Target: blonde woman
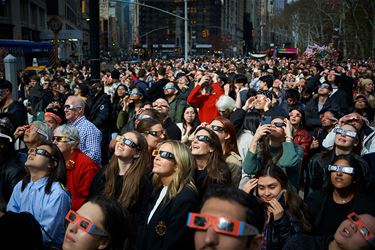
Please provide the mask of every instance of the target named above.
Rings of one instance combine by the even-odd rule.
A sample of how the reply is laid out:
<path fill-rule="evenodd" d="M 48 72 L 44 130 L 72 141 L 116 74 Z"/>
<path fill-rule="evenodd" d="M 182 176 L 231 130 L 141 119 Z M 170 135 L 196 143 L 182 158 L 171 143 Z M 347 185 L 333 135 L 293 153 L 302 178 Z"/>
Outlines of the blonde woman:
<path fill-rule="evenodd" d="M 152 180 L 156 192 L 152 204 L 149 208 L 145 225 L 138 240 L 139 245 L 138 249 L 193 249 L 193 231 L 191 231 L 185 226 L 189 211 L 198 211 L 200 200 L 192 178 L 192 171 L 195 167 L 192 155 L 188 147 L 180 142 L 169 140 L 161 143 L 153 153 L 155 157 L 152 171 L 154 175 Z"/>

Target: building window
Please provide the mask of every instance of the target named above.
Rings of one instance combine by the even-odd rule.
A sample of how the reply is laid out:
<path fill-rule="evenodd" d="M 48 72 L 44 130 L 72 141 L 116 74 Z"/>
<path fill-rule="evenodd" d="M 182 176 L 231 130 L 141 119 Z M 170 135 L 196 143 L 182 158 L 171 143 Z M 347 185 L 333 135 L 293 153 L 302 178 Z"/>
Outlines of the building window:
<path fill-rule="evenodd" d="M 28 6 L 28 1 L 26 0 L 22 0 L 21 3 L 21 18 L 22 22 L 27 23 L 29 22 L 28 17 L 29 17 Z"/>
<path fill-rule="evenodd" d="M 31 17 L 31 25 L 36 26 L 37 26 L 38 19 L 37 6 L 35 4 L 31 3 L 30 5 Z"/>
<path fill-rule="evenodd" d="M 45 12 L 44 9 L 40 8 L 39 9 L 39 23 L 41 30 L 44 30 L 46 26 Z"/>

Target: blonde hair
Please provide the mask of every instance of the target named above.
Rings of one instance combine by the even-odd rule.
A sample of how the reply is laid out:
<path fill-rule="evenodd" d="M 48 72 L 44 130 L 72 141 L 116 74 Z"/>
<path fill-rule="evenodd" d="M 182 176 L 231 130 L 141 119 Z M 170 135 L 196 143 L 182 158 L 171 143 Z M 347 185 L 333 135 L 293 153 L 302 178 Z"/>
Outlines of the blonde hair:
<path fill-rule="evenodd" d="M 195 161 L 188 146 L 178 141 L 174 140 L 168 140 L 158 145 L 158 149 L 164 144 L 170 144 L 172 147 L 172 152 L 175 157 L 176 166 L 171 183 L 169 184 L 167 193 L 166 200 L 170 200 L 177 196 L 182 190 L 186 186 L 197 192 L 193 179 L 192 175 L 193 171 L 196 167 Z M 152 179 L 153 184 L 156 189 L 162 185 L 159 175 L 155 174 Z"/>

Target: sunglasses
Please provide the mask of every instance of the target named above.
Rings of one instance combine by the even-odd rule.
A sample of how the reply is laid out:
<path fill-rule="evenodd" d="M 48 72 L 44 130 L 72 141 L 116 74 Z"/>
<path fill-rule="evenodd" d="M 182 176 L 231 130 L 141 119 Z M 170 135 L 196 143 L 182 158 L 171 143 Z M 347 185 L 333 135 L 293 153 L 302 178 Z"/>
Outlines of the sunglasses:
<path fill-rule="evenodd" d="M 65 218 L 68 222 L 72 223 L 76 223 L 76 224 L 79 228 L 87 233 L 100 236 L 107 237 L 110 235 L 105 231 L 101 229 L 98 228 L 94 223 L 87 219 L 79 215 L 75 212 L 72 210 L 70 210 L 66 216 Z"/>
<path fill-rule="evenodd" d="M 363 236 L 370 246 L 375 247 L 375 237 L 373 233 L 371 232 L 369 228 L 363 220 L 354 212 L 353 212 L 348 215 L 347 216 L 347 217 L 358 229 L 362 236 Z"/>
<path fill-rule="evenodd" d="M 284 127 L 285 126 L 286 128 L 286 124 L 283 122 L 276 122 L 271 125 L 274 125 L 276 127 Z"/>
<path fill-rule="evenodd" d="M 198 135 L 194 138 L 199 141 L 204 142 L 212 143 L 212 139 L 208 136 L 204 135 Z"/>
<path fill-rule="evenodd" d="M 53 136 L 52 138 L 52 142 L 56 141 L 57 142 L 67 143 L 68 142 L 74 141 L 74 140 L 68 137 L 64 136 Z"/>
<path fill-rule="evenodd" d="M 223 132 L 225 129 L 223 127 L 215 125 L 210 125 L 210 127 L 213 131 L 218 132 Z"/>
<path fill-rule="evenodd" d="M 71 105 L 67 104 L 65 105 L 64 106 L 64 110 L 67 109 L 67 110 L 71 110 L 75 109 L 82 108 L 82 106 L 78 105 L 69 104 Z"/>
<path fill-rule="evenodd" d="M 153 118 L 151 116 L 143 114 L 137 114 L 135 117 L 135 119 L 139 119 L 140 120 L 144 119 Z"/>
<path fill-rule="evenodd" d="M 164 86 L 163 89 L 176 89 L 176 87 L 174 86 Z"/>
<path fill-rule="evenodd" d="M 44 136 L 48 139 L 49 138 L 47 134 L 42 130 L 34 125 L 28 125 L 24 127 L 26 131 L 27 130 L 30 130 L 38 133 Z"/>
<path fill-rule="evenodd" d="M 269 99 L 267 96 L 263 95 L 256 95 L 256 98 L 254 99 L 261 100 L 268 100 L 266 99 L 270 100 Z"/>
<path fill-rule="evenodd" d="M 348 174 L 354 174 L 354 168 L 345 166 L 335 165 L 328 165 L 328 171 L 332 172 L 337 171 L 338 171 Z"/>
<path fill-rule="evenodd" d="M 347 136 L 354 138 L 358 137 L 357 136 L 357 132 L 348 130 L 346 130 L 339 128 L 335 128 L 334 131 L 337 134 L 339 134 Z"/>
<path fill-rule="evenodd" d="M 116 137 L 116 141 L 117 141 L 126 145 L 130 147 L 131 148 L 135 149 L 140 150 L 140 146 L 130 139 L 126 138 L 123 136 L 118 136 Z"/>
<path fill-rule="evenodd" d="M 260 233 L 254 226 L 250 225 L 245 222 L 229 218 L 206 215 L 195 213 L 189 213 L 187 221 L 187 227 L 202 230 L 207 230 L 211 226 L 213 226 L 213 229 L 218 233 L 237 237 L 241 236 L 256 235 Z"/>
<path fill-rule="evenodd" d="M 174 154 L 166 151 L 157 150 L 153 150 L 152 155 L 152 156 L 156 156 L 155 157 L 159 155 L 160 157 L 164 159 L 175 160 L 175 158 Z"/>
<path fill-rule="evenodd" d="M 158 131 L 145 131 L 145 134 L 147 134 L 151 135 L 155 137 L 160 137 L 160 136 L 165 134 L 165 130 L 162 130 Z"/>
<path fill-rule="evenodd" d="M 137 91 L 131 91 L 130 90 L 129 95 L 142 95 L 143 97 L 143 94 L 141 92 Z"/>
<path fill-rule="evenodd" d="M 51 159 L 55 159 L 47 150 L 35 148 L 31 148 L 28 150 L 28 154 L 31 155 L 40 155 Z"/>
<path fill-rule="evenodd" d="M 327 119 L 333 121 L 338 121 L 338 119 L 332 116 L 326 115 L 322 115 L 324 114 L 320 115 L 320 119 Z"/>
<path fill-rule="evenodd" d="M 328 84 L 321 84 L 320 86 L 319 84 L 319 88 L 321 88 L 330 89 L 330 85 Z"/>

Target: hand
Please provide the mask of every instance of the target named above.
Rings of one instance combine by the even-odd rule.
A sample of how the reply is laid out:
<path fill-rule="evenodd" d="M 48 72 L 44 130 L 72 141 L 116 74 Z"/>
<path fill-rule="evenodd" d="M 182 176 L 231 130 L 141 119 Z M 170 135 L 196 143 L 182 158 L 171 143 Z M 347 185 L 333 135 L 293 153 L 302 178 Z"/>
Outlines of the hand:
<path fill-rule="evenodd" d="M 286 138 L 288 138 L 292 139 L 293 137 L 292 130 L 293 128 L 288 119 L 284 119 L 284 121 L 286 125 L 287 126 L 283 127 L 285 132 Z"/>
<path fill-rule="evenodd" d="M 225 95 L 229 95 L 230 89 L 230 84 L 225 84 L 223 87 Z"/>
<path fill-rule="evenodd" d="M 266 125 L 262 125 L 258 127 L 254 135 L 253 140 L 257 141 L 264 136 L 268 135 L 271 131 L 271 125 L 269 124 L 264 124 Z"/>
<path fill-rule="evenodd" d="M 213 83 L 215 83 L 219 82 L 219 78 L 218 74 L 214 73 L 212 75 L 212 79 Z"/>
<path fill-rule="evenodd" d="M 282 206 L 276 199 L 273 199 L 268 202 L 268 213 L 272 213 L 274 217 L 275 222 L 276 221 L 282 218 L 283 214 L 284 214 L 284 210 Z"/>
<path fill-rule="evenodd" d="M 251 179 L 247 182 L 246 182 L 242 188 L 242 190 L 246 192 L 247 193 L 249 193 L 257 186 L 258 180 L 257 178 L 253 178 Z"/>
<path fill-rule="evenodd" d="M 267 99 L 266 103 L 264 107 L 264 112 L 266 112 L 270 109 L 272 104 L 272 100 Z"/>
<path fill-rule="evenodd" d="M 120 105 L 124 108 L 121 110 L 126 111 L 128 108 L 130 103 L 129 96 L 125 96 L 122 100 L 122 105 Z"/>
<path fill-rule="evenodd" d="M 254 99 L 255 101 L 255 96 L 251 96 L 253 97 L 248 98 L 245 103 L 243 107 L 242 107 L 246 112 L 248 109 L 252 109 L 254 105 L 253 106 Z"/>
<path fill-rule="evenodd" d="M 319 147 L 319 143 L 317 139 L 316 140 L 314 136 L 313 139 L 310 145 L 310 149 L 314 149 Z"/>
<path fill-rule="evenodd" d="M 15 140 L 24 135 L 26 128 L 26 126 L 22 126 L 18 127 L 14 133 L 14 138 Z"/>
<path fill-rule="evenodd" d="M 202 85 L 206 82 L 210 82 L 210 77 L 206 75 L 204 76 L 199 80 L 198 85 Z"/>

